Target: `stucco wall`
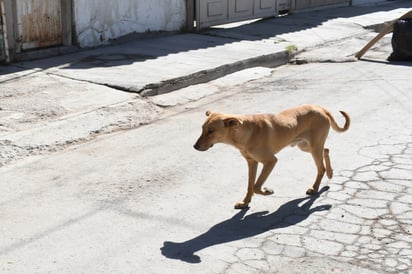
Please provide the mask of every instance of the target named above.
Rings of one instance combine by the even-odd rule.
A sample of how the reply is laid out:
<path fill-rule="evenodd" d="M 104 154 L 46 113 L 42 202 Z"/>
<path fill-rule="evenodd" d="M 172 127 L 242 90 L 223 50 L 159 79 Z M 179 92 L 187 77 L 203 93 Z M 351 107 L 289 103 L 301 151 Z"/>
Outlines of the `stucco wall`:
<path fill-rule="evenodd" d="M 185 0 L 119 0 L 115 1 L 111 0 L 73 0 L 74 19 L 77 41 L 81 47 L 89 47 L 103 44 L 110 39 L 114 39 L 127 34 L 135 32 L 140 33 L 148 31 L 172 31 L 179 30 L 185 23 L 186 16 L 185 11 Z"/>

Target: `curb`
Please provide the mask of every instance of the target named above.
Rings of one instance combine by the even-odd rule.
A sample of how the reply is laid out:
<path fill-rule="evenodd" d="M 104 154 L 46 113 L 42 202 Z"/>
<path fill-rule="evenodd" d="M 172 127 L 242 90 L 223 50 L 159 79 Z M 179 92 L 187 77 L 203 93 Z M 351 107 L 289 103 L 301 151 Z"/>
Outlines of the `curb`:
<path fill-rule="evenodd" d="M 293 58 L 293 54 L 285 50 L 282 51 L 271 54 L 262 55 L 255 57 L 216 67 L 212 69 L 204 70 L 200 71 L 184 76 L 146 85 L 138 93 L 142 96 L 154 96 L 170 92 L 193 85 L 199 84 L 211 81 L 232 73 L 249 68 L 260 66 L 273 68 L 281 66 L 286 64 Z"/>

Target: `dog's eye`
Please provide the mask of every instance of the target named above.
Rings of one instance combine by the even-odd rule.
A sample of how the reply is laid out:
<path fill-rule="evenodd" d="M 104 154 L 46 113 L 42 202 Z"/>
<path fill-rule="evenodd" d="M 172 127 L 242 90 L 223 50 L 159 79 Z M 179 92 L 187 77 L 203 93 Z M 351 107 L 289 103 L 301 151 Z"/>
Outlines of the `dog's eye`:
<path fill-rule="evenodd" d="M 213 129 L 208 129 L 207 134 L 211 134 L 215 131 Z"/>

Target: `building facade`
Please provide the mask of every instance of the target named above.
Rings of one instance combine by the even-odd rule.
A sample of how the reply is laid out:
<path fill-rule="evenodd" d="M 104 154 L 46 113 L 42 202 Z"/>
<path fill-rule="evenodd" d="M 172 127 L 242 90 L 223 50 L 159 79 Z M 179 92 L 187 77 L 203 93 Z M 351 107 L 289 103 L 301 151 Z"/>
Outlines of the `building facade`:
<path fill-rule="evenodd" d="M 6 51 L 13 59 L 20 54 L 38 49 L 75 46 L 81 48 L 98 46 L 125 35 L 133 33 L 138 33 L 164 31 L 196 30 L 213 25 L 249 19 L 274 16 L 281 12 L 296 12 L 315 9 L 383 1 L 386 0 L 115 0 L 0 0 L 3 4 L 0 34 L 0 60 L 5 60 Z"/>

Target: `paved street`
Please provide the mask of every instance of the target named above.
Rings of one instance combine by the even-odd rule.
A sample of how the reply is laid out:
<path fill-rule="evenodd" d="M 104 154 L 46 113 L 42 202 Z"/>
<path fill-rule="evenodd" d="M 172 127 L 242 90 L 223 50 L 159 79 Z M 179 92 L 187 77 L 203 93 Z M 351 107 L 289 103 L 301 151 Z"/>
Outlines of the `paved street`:
<path fill-rule="evenodd" d="M 50 155 L 27 159 L 1 169 L 1 228 L 0 269 L 7 273 L 53 272 L 206 273 L 409 273 L 412 264 L 411 209 L 412 193 L 411 182 L 412 158 L 411 125 L 410 68 L 408 64 L 389 64 L 363 61 L 344 63 L 318 63 L 286 66 L 275 69 L 271 75 L 183 105 L 169 108 L 160 120 L 137 129 L 113 133 Z M 275 189 L 275 195 L 267 197 L 255 196 L 249 210 L 237 211 L 232 206 L 243 196 L 246 185 L 246 164 L 237 151 L 225 145 L 217 145 L 207 152 L 197 152 L 191 147 L 198 136 L 206 109 L 234 113 L 275 112 L 302 103 L 315 103 L 328 107 L 342 124 L 337 111 L 343 109 L 351 115 L 353 122 L 349 131 L 340 135 L 332 131 L 328 140 L 335 177 L 330 180 L 324 179 L 319 195 L 310 197 L 303 194 L 316 173 L 311 158 L 296 149 L 287 148 L 279 154 L 279 162 L 266 185 Z"/>
<path fill-rule="evenodd" d="M 376 34 L 353 24 L 366 18 L 349 16 L 347 25 L 341 19 L 301 31 L 280 34 L 277 39 L 293 42 L 313 35 L 316 44 L 309 41 L 292 63 L 276 68 L 256 67 L 205 83 L 191 86 L 153 97 L 143 97 L 135 93 L 126 93 L 113 86 L 101 84 L 100 80 L 110 82 L 111 70 L 116 84 L 122 82 L 117 78 L 125 67 L 130 81 L 141 81 L 130 76 L 139 63 L 92 67 L 87 69 L 59 66 L 42 67 L 47 59 L 0 68 L 8 71 L 0 77 L 0 194 L 0 273 L 334 273 L 412 273 L 412 128 L 411 63 L 389 63 L 385 60 L 391 52 L 390 35 L 386 36 L 358 62 L 352 55 Z M 236 211 L 233 207 L 245 194 L 247 182 L 247 164 L 238 151 L 220 143 L 204 153 L 193 149 L 207 110 L 228 113 L 275 113 L 290 107 L 307 103 L 319 104 L 330 110 L 340 125 L 344 122 L 339 109 L 351 114 L 352 123 L 348 131 L 343 133 L 330 132 L 327 143 L 335 176 L 331 179 L 324 178 L 318 195 L 308 196 L 304 194 L 315 178 L 316 170 L 311 156 L 295 148 L 286 148 L 277 155 L 279 161 L 265 184 L 276 192 L 271 196 L 254 196 L 249 209 Z M 343 39 L 324 36 L 337 33 L 331 29 L 342 27 Z M 298 16 L 288 19 L 291 26 L 303 18 Z M 193 53 L 183 51 L 177 53 L 180 59 Z M 228 36 L 242 34 L 224 30 Z M 108 54 L 115 49 L 109 48 L 100 49 Z M 79 57 L 87 56 L 88 52 L 80 52 Z M 101 77 L 93 82 L 90 77 Z"/>
<path fill-rule="evenodd" d="M 219 26 L 200 33 L 156 34 L 115 43 L 109 46 L 90 49 L 51 58 L 14 63 L 9 66 L 0 66 L 0 146 L 0 167 L 31 156 L 38 156 L 66 149 L 75 144 L 91 141 L 100 135 L 128 129 L 133 129 L 159 119 L 164 108 L 191 101 L 220 92 L 225 88 L 267 75 L 271 70 L 262 68 L 236 74 L 222 81 L 222 76 L 241 70 L 258 66 L 270 68 L 287 63 L 292 53 L 299 52 L 296 62 L 353 62 L 355 53 L 377 34 L 372 30 L 381 28 L 384 23 L 402 15 L 412 6 L 411 0 L 404 0 L 369 6 L 337 8 L 290 15 L 262 20 Z M 390 50 L 390 35 L 386 35 L 364 56 L 365 60 L 385 60 Z M 195 90 L 185 89 L 176 95 L 172 93 L 147 100 L 143 95 L 160 93 L 217 79 L 212 84 L 196 86 Z"/>

